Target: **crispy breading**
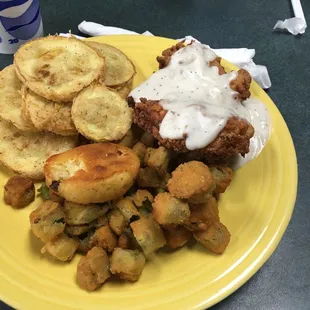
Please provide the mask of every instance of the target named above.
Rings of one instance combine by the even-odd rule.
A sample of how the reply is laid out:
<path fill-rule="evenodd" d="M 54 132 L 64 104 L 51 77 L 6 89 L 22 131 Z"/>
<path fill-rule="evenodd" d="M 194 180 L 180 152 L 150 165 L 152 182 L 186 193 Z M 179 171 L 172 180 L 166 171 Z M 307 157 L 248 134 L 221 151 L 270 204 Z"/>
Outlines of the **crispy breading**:
<path fill-rule="evenodd" d="M 49 100 L 60 102 L 70 102 L 81 90 L 100 78 L 105 67 L 105 60 L 94 50 L 83 42 L 83 40 L 78 40 L 74 38 L 66 38 L 58 36 L 48 36 L 41 38 L 31 40 L 21 46 L 14 56 L 14 62 L 16 73 L 19 78 L 26 86 L 39 95 Z"/>
<path fill-rule="evenodd" d="M 167 243 L 167 246 L 171 248 L 171 249 L 175 249 L 181 247 L 188 242 L 192 235 L 190 231 L 189 231 L 181 225 L 176 225 L 173 224 L 169 225 L 165 225 L 164 228 L 164 232 Z"/>
<path fill-rule="evenodd" d="M 42 97 L 37 95 L 29 89 L 23 86 L 22 90 L 23 102 L 22 106 L 23 114 L 23 118 L 30 120 L 37 130 L 42 131 L 47 131 L 52 132 L 56 134 L 64 136 L 77 135 L 78 133 L 75 127 L 71 118 L 71 104 L 65 104 L 54 102 L 47 100 Z"/>
<path fill-rule="evenodd" d="M 192 161 L 185 163 L 178 166 L 177 169 L 172 172 L 172 176 L 168 182 L 168 189 L 171 195 L 178 198 L 183 199 L 187 199 L 193 203 L 201 203 L 207 201 L 211 193 L 214 188 L 214 182 L 210 171 L 208 167 L 204 163 L 197 161 Z"/>
<path fill-rule="evenodd" d="M 254 129 L 252 125 L 245 120 L 235 117 L 229 118 L 224 128 L 212 142 L 204 148 L 190 151 L 186 148 L 185 139 L 174 140 L 172 139 L 164 139 L 160 136 L 159 131 L 160 125 L 167 112 L 160 104 L 158 100 L 148 100 L 142 97 L 140 103 L 134 103 L 132 98 L 129 99 L 129 104 L 134 105 L 134 123 L 146 131 L 152 134 L 158 140 L 160 144 L 179 153 L 187 153 L 188 159 L 202 159 L 208 162 L 224 161 L 233 156 L 238 154 L 245 155 L 249 150 L 250 140 L 254 134 Z"/>
<path fill-rule="evenodd" d="M 38 130 L 33 125 L 32 121 L 23 117 L 22 108 L 22 97 L 21 93 L 22 85 L 21 81 L 18 78 L 15 71 L 14 65 L 10 65 L 3 69 L 0 73 L 0 116 L 5 120 L 12 123 L 16 127 L 22 131 L 30 131 L 34 132 Z"/>
<path fill-rule="evenodd" d="M 21 208 L 26 206 L 32 202 L 35 198 L 35 189 L 33 180 L 29 178 L 20 176 L 12 176 L 4 186 L 4 199 L 5 203 L 10 205 L 14 208 Z"/>
<path fill-rule="evenodd" d="M 89 250 L 86 256 L 81 257 L 77 267 L 77 282 L 79 287 L 87 291 L 92 291 L 100 287 L 111 275 L 109 269 L 110 262 L 107 254 L 102 248 L 98 247 L 94 247 L 90 250 Z"/>

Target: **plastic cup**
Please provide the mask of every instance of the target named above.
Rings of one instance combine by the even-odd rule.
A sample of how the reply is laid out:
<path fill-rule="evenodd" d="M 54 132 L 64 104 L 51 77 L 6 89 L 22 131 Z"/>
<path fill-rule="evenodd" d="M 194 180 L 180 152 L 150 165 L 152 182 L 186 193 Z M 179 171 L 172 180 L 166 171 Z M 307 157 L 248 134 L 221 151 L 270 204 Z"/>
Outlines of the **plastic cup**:
<path fill-rule="evenodd" d="M 0 0 L 0 54 L 14 54 L 19 47 L 21 45 L 29 40 L 43 35 L 43 27 L 40 9 L 39 0 Z"/>

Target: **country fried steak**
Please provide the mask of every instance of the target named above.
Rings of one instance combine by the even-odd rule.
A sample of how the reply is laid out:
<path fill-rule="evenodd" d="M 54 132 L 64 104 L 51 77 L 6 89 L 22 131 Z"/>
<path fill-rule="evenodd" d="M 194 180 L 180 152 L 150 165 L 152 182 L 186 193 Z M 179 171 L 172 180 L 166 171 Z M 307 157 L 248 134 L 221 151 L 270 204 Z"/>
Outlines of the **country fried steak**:
<path fill-rule="evenodd" d="M 159 131 L 160 125 L 167 112 L 160 104 L 158 100 L 148 100 L 145 98 L 141 98 L 139 103 L 134 103 L 133 99 L 129 97 L 129 104 L 134 107 L 134 121 L 139 127 L 153 135 L 158 140 L 160 144 L 167 148 L 179 153 L 187 153 L 189 159 L 203 159 L 208 162 L 226 161 L 228 159 L 232 156 L 239 154 L 244 155 L 249 152 L 249 143 L 251 138 L 254 134 L 254 127 L 245 120 L 240 119 L 236 117 L 232 117 L 227 121 L 226 125 L 214 141 L 204 148 L 190 151 L 186 148 L 185 139 L 174 140 L 170 139 L 164 139 L 160 136 Z"/>
<path fill-rule="evenodd" d="M 254 129 L 252 125 L 245 120 L 237 117 L 233 117 L 229 118 L 224 128 L 210 144 L 203 148 L 190 151 L 186 146 L 186 135 L 181 139 L 164 139 L 159 135 L 160 125 L 167 112 L 161 105 L 159 100 L 150 100 L 153 98 L 140 98 L 140 102 L 135 102 L 133 98 L 129 96 L 128 101 L 129 105 L 134 109 L 134 123 L 144 130 L 150 133 L 158 140 L 159 144 L 178 153 L 182 153 L 182 156 L 191 160 L 196 159 L 203 160 L 210 163 L 227 161 L 231 157 L 239 154 L 244 155 L 249 152 L 250 140 L 254 134 Z M 250 97 L 250 93 L 251 75 L 245 70 L 241 69 L 236 73 L 236 77 L 230 81 L 230 85 L 231 89 L 237 92 L 236 97 L 240 102 Z M 167 67 L 173 54 L 186 46 L 183 41 L 163 51 L 161 56 L 157 57 L 160 69 Z M 226 73 L 220 62 L 222 58 L 218 57 L 210 62 L 208 66 L 216 66 L 218 69 L 218 74 L 221 75 Z"/>

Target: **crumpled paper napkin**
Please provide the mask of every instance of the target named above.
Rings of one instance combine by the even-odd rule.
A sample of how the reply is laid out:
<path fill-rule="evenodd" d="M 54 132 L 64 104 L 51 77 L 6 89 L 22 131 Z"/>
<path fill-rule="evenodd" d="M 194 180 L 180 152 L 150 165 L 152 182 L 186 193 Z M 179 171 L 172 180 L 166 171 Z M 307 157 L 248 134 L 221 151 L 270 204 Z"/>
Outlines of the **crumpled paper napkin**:
<path fill-rule="evenodd" d="M 262 88 L 266 89 L 271 87 L 271 83 L 267 68 L 266 66 L 258 65 L 254 63 L 253 59 L 255 55 L 255 49 L 241 48 L 224 48 L 222 49 L 213 49 L 216 54 L 221 57 L 234 64 L 240 68 L 246 69 L 250 73 L 253 78 Z M 115 35 L 139 35 L 139 33 L 121 28 L 117 27 L 113 27 L 107 26 L 92 22 L 82 21 L 78 26 L 79 31 L 85 34 L 92 36 Z M 194 40 L 200 43 L 198 40 L 193 37 L 188 35 L 186 37 L 178 39 L 179 41 L 184 40 L 189 43 Z M 154 36 L 150 31 L 146 31 L 142 35 Z M 68 36 L 72 34 L 59 34 L 61 35 Z M 78 38 L 82 39 L 83 37 L 74 35 Z"/>
<path fill-rule="evenodd" d="M 287 19 L 283 20 L 285 21 L 280 20 L 276 23 L 273 29 L 285 30 L 286 31 L 290 32 L 291 34 L 296 35 L 305 33 L 305 29 L 307 28 L 307 25 L 303 11 L 300 0 L 291 0 L 292 5 L 295 17 Z"/>

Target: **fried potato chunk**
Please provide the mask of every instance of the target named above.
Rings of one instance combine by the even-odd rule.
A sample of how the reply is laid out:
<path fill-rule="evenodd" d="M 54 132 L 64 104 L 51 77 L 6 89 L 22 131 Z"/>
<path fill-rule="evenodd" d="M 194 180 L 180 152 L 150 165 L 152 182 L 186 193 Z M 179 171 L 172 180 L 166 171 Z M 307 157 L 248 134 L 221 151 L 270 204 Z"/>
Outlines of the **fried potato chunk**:
<path fill-rule="evenodd" d="M 43 133 L 23 132 L 19 130 L 11 124 L 1 119 L 0 120 L 0 162 L 5 166 L 17 173 L 31 178 L 35 180 L 41 180 L 44 178 L 43 167 L 46 160 L 52 155 L 66 151 L 76 146 L 77 141 L 76 137 L 65 137 L 59 136 L 49 133 Z"/>
<path fill-rule="evenodd" d="M 15 71 L 14 65 L 10 65 L 2 70 L 0 73 L 0 117 L 7 121 L 11 122 L 13 125 L 22 131 L 37 131 L 31 121 L 23 118 L 22 111 L 22 99 L 21 92 L 22 84 L 18 78 Z"/>
<path fill-rule="evenodd" d="M 171 194 L 176 197 L 182 199 L 188 199 L 192 203 L 201 203 L 208 200 L 211 193 L 214 188 L 214 182 L 211 173 L 209 169 L 206 165 L 201 162 L 197 161 L 193 161 L 183 164 L 179 165 L 176 170 L 172 172 L 172 176 L 168 183 L 168 189 Z"/>
<path fill-rule="evenodd" d="M 32 202 L 35 198 L 35 189 L 34 184 L 32 179 L 26 177 L 18 176 L 12 176 L 7 182 L 4 187 L 4 200 L 6 204 L 10 205 L 14 208 L 22 208 L 26 206 Z"/>
<path fill-rule="evenodd" d="M 169 162 L 169 154 L 167 150 L 163 147 L 162 146 L 156 149 L 154 148 L 147 148 L 144 160 L 145 165 L 157 171 L 160 176 L 164 176 L 167 171 L 168 166 Z"/>
<path fill-rule="evenodd" d="M 164 192 L 166 193 L 160 193 L 156 196 L 154 201 L 152 205 L 153 209 L 152 213 L 155 219 L 158 223 L 162 225 L 171 224 L 183 224 L 190 216 L 190 209 L 188 204 L 174 197 L 170 193 Z"/>
<path fill-rule="evenodd" d="M 22 82 L 35 93 L 49 100 L 60 102 L 70 102 L 81 90 L 100 78 L 104 70 L 105 62 L 103 57 L 99 56 L 97 52 L 92 49 L 81 40 L 56 36 L 45 37 L 29 41 L 20 47 L 14 56 L 14 63 L 17 75 Z"/>
<path fill-rule="evenodd" d="M 111 253 L 117 245 L 117 238 L 108 225 L 101 227 L 97 229 L 90 239 L 89 243 L 90 247 L 98 246 L 106 250 L 106 251 Z"/>
<path fill-rule="evenodd" d="M 123 52 L 116 48 L 110 45 L 104 43 L 100 43 L 87 40 L 85 43 L 98 52 L 98 54 L 105 58 L 105 68 L 104 83 L 105 85 L 113 88 L 118 87 L 130 82 L 135 74 L 135 68 L 133 64 L 127 56 Z"/>
<path fill-rule="evenodd" d="M 107 204 L 102 206 L 101 205 L 91 204 L 86 205 L 73 203 L 74 202 L 65 201 L 64 208 L 66 223 L 70 225 L 77 225 L 86 224 L 91 222 L 107 213 L 110 207 Z"/>
<path fill-rule="evenodd" d="M 142 249 L 145 255 L 149 255 L 165 245 L 166 241 L 162 231 L 158 223 L 154 220 L 152 216 L 146 216 L 139 219 L 131 223 L 130 226 L 133 232 L 135 238 Z"/>
<path fill-rule="evenodd" d="M 188 230 L 192 231 L 201 230 L 205 230 L 213 223 L 217 221 L 219 221 L 219 212 L 217 204 L 217 201 L 211 196 L 208 201 L 201 204 L 197 204 L 193 205 L 190 206 L 190 216 L 186 222 L 185 221 L 185 226 Z"/>
<path fill-rule="evenodd" d="M 48 242 L 52 240 L 59 235 L 62 234 L 65 228 L 65 215 L 60 204 L 56 202 L 50 200 L 46 200 L 48 201 L 43 202 L 39 207 L 32 212 L 29 217 L 30 219 L 31 229 L 33 233 L 36 237 L 40 239 L 44 242 Z"/>
<path fill-rule="evenodd" d="M 43 254 L 47 252 L 51 255 L 57 259 L 61 261 L 70 261 L 73 257 L 79 245 L 79 241 L 75 239 L 71 238 L 67 235 L 65 234 L 61 234 L 54 239 L 46 243 L 44 247 L 41 249 L 41 253 Z"/>
<path fill-rule="evenodd" d="M 122 279 L 134 282 L 137 281 L 142 273 L 145 263 L 145 257 L 140 251 L 136 250 L 131 250 L 119 248 L 116 248 L 113 252 L 111 257 L 111 261 L 110 270 L 112 274 L 116 274 Z"/>
<path fill-rule="evenodd" d="M 220 254 L 224 252 L 226 248 L 230 241 L 230 234 L 226 227 L 226 226 L 219 222 L 214 222 L 206 229 L 208 230 L 202 230 L 194 231 L 193 234 L 194 238 L 206 248 L 212 252 L 216 254 Z"/>
<path fill-rule="evenodd" d="M 175 225 L 171 224 L 173 225 L 165 225 L 164 228 L 164 232 L 167 243 L 167 246 L 171 248 L 171 249 L 175 249 L 181 247 L 187 243 L 190 239 L 192 234 L 187 229 L 180 225 Z"/>
<path fill-rule="evenodd" d="M 109 258 L 106 252 L 102 248 L 98 247 L 94 247 L 87 252 L 86 256 L 82 257 L 81 258 L 77 266 L 77 282 L 79 287 L 87 291 L 93 291 L 97 289 L 102 286 L 102 284 L 111 276 L 109 269 L 110 263 Z"/>
<path fill-rule="evenodd" d="M 72 111 L 72 117 L 74 124 L 79 132 L 87 138 L 97 142 L 113 141 L 122 139 L 131 127 L 133 116 L 133 110 L 129 107 L 127 103 L 116 91 L 109 89 L 105 86 L 100 84 L 96 84 L 88 87 L 84 90 L 73 100 Z"/>
<path fill-rule="evenodd" d="M 33 124 L 37 130 L 42 131 L 46 131 L 54 133 L 60 135 L 64 136 L 77 135 L 78 133 L 75 127 L 71 118 L 71 104 L 65 104 L 49 101 L 44 98 L 37 95 L 29 89 L 24 86 L 22 90 L 23 102 L 22 106 L 24 118 L 29 120 Z"/>
<path fill-rule="evenodd" d="M 133 184 L 138 173 L 140 164 L 139 159 L 131 149 L 120 145 L 109 143 L 98 143 L 80 146 L 70 151 L 50 157 L 47 161 L 44 168 L 46 180 L 46 184 L 58 194 L 70 201 L 81 204 L 100 203 L 116 199 L 124 195 L 130 188 Z"/>

